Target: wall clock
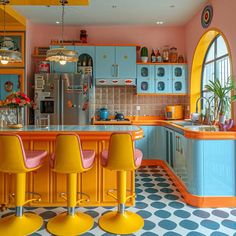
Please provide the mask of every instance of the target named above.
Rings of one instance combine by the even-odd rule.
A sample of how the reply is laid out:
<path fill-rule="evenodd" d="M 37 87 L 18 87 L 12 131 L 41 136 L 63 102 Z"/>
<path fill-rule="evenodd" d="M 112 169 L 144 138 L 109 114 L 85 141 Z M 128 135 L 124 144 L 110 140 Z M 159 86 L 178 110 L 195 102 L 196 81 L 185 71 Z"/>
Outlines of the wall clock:
<path fill-rule="evenodd" d="M 203 10 L 202 12 L 201 19 L 201 23 L 203 28 L 207 28 L 210 24 L 213 17 L 213 7 L 211 5 L 207 5 Z"/>

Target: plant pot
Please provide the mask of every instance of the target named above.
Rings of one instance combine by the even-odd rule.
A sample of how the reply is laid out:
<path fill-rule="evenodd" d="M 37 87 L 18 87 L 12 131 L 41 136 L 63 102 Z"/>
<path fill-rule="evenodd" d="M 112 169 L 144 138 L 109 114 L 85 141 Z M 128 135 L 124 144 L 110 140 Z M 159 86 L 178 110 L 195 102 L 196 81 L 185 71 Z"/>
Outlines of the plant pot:
<path fill-rule="evenodd" d="M 147 63 L 148 61 L 148 57 L 141 57 L 141 61 L 144 63 Z"/>

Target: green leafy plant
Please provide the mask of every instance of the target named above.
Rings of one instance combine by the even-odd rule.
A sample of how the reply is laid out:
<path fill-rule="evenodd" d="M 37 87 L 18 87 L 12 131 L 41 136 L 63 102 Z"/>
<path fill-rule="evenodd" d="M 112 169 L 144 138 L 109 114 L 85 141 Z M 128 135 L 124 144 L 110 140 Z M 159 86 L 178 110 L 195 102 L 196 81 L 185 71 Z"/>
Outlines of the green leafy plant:
<path fill-rule="evenodd" d="M 223 86 L 217 78 L 214 82 L 210 80 L 208 85 L 205 86 L 206 90 L 213 93 L 212 97 L 211 95 L 210 98 L 210 102 L 214 104 L 214 115 L 215 119 L 218 119 L 220 115 L 226 115 L 226 113 L 230 111 L 231 104 L 235 99 L 236 101 L 236 95 L 233 93 L 235 89 L 235 85 L 234 80 L 230 77 L 229 77 L 224 85 Z"/>

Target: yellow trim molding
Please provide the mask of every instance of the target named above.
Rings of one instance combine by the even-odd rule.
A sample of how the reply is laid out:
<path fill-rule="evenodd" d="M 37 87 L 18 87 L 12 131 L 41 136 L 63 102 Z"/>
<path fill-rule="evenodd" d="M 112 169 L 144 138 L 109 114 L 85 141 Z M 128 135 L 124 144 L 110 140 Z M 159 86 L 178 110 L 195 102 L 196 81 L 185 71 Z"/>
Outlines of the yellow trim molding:
<path fill-rule="evenodd" d="M 221 35 L 224 39 L 227 46 L 231 63 L 232 64 L 231 56 L 228 42 L 225 36 L 220 30 L 216 29 L 210 29 L 209 31 L 205 32 L 198 43 L 194 53 L 191 72 L 190 91 L 190 113 L 195 112 L 195 105 L 197 100 L 201 95 L 201 86 L 202 66 L 204 61 L 205 55 L 209 46 L 214 39 L 217 35 Z"/>
<path fill-rule="evenodd" d="M 39 0 L 11 0 L 10 3 L 12 5 L 45 5 L 43 6 L 50 5 L 61 5 L 59 1 L 57 0 L 43 0 L 45 1 Z M 68 5 L 83 6 L 81 5 L 85 6 L 89 5 L 89 0 L 70 0 L 69 2 L 68 0 Z"/>

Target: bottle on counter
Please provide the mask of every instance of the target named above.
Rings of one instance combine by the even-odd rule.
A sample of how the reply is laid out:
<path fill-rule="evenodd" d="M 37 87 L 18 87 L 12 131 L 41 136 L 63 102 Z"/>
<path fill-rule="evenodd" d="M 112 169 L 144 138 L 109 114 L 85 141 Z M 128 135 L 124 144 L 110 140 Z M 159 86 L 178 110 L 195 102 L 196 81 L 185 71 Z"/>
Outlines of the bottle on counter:
<path fill-rule="evenodd" d="M 163 56 L 162 54 L 163 62 L 169 62 L 169 47 L 167 44 L 165 47 L 164 45 L 163 54 L 162 52 Z"/>
<path fill-rule="evenodd" d="M 162 57 L 159 49 L 157 49 L 156 56 L 156 61 L 158 62 L 162 62 Z"/>
<path fill-rule="evenodd" d="M 152 49 L 151 58 L 151 62 L 155 63 L 156 61 L 156 56 L 154 50 L 155 49 Z"/>

